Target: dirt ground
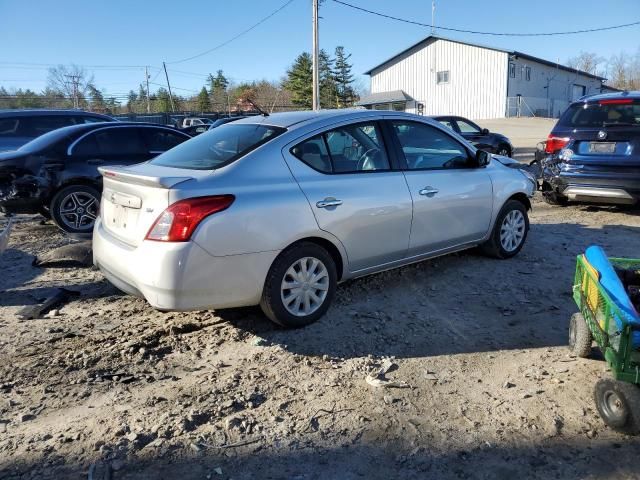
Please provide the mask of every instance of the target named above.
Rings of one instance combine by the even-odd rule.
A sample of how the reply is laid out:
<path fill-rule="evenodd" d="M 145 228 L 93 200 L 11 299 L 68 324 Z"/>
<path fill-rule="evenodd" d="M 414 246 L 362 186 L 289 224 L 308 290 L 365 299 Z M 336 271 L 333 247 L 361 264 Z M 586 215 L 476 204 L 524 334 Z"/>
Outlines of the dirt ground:
<path fill-rule="evenodd" d="M 602 358 L 576 359 L 566 349 L 568 319 L 575 310 L 571 295 L 575 256 L 591 243 L 601 244 L 611 256 L 640 256 L 640 211 L 581 206 L 551 207 L 537 200 L 534 204 L 531 233 L 521 254 L 512 260 L 496 261 L 468 251 L 350 282 L 339 287 L 335 303 L 323 320 L 307 328 L 289 331 L 275 327 L 254 308 L 212 312 L 160 313 L 141 300 L 121 294 L 92 269 L 31 267 L 33 257 L 70 242 L 53 227 L 28 218 L 18 223 L 0 265 L 0 478 L 5 479 L 295 479 L 511 479 L 518 478 L 571 479 L 640 478 L 640 439 L 623 436 L 604 426 L 595 409 L 592 393 L 595 382 L 607 374 Z M 53 292 L 57 286 L 78 290 L 82 294 L 41 320 L 19 320 L 16 312 Z M 386 377 L 407 384 L 407 388 L 373 387 L 364 378 L 389 358 L 396 365 Z"/>

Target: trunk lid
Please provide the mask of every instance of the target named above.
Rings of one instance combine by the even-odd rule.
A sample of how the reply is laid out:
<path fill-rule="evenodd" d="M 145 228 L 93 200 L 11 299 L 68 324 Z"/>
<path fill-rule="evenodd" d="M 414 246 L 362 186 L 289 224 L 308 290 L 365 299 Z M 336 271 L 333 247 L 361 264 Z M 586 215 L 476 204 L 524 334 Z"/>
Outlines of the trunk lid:
<path fill-rule="evenodd" d="M 102 167 L 98 169 L 103 176 L 103 190 L 100 213 L 103 226 L 107 231 L 122 241 L 132 246 L 137 246 L 142 242 L 154 222 L 169 205 L 171 189 L 196 178 L 212 174 L 210 171 L 196 171 L 157 166 L 149 164 L 140 164 L 130 167 Z"/>

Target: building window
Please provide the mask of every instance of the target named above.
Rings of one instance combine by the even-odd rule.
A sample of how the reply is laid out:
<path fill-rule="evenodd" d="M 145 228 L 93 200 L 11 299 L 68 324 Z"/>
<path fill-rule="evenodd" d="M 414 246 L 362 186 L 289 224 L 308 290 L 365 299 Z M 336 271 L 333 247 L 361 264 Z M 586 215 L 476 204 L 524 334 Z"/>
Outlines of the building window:
<path fill-rule="evenodd" d="M 526 81 L 530 81 L 531 79 L 531 68 L 527 66 L 524 70 L 525 70 L 525 77 Z"/>
<path fill-rule="evenodd" d="M 441 71 L 437 72 L 437 84 L 444 84 L 449 83 L 449 71 Z"/>
<path fill-rule="evenodd" d="M 515 63 L 509 63 L 509 74 L 510 78 L 515 78 L 516 74 L 516 67 Z"/>

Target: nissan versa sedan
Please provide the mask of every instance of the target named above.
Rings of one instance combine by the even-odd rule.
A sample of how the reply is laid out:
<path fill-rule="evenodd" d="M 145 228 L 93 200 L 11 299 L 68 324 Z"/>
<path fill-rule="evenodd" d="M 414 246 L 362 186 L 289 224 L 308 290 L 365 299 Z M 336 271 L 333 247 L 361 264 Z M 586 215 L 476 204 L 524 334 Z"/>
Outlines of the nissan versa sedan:
<path fill-rule="evenodd" d="M 486 152 L 477 150 L 454 132 L 428 118 L 392 111 L 343 110 L 335 111 L 284 113 L 243 119 L 206 132 L 143 164 L 122 168 L 100 167 L 104 180 L 101 209 L 93 235 L 94 263 L 117 288 L 143 298 L 160 310 L 185 310 L 260 305 L 270 319 L 285 327 L 300 327 L 315 321 L 327 311 L 339 282 L 475 246 L 497 259 L 515 256 L 523 246 L 529 229 L 528 212 L 536 181 L 528 172 L 506 166 Z"/>

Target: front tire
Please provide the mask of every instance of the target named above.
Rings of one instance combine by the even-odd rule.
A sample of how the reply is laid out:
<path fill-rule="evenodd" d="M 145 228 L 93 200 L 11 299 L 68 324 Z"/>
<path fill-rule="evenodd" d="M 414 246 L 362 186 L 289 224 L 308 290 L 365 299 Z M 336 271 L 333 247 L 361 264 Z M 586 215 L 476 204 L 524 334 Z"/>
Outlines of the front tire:
<path fill-rule="evenodd" d="M 49 211 L 54 222 L 60 229 L 68 233 L 90 233 L 93 229 L 94 224 L 99 212 L 100 194 L 97 189 L 86 185 L 71 185 L 63 188 L 55 194 L 51 202 Z"/>
<path fill-rule="evenodd" d="M 635 435 L 640 433 L 640 387 L 630 383 L 609 379 L 601 379 L 596 383 L 594 395 L 597 408 L 600 415 L 605 423 L 610 427 L 616 431 L 630 435 Z"/>
<path fill-rule="evenodd" d="M 569 332 L 569 345 L 572 353 L 581 358 L 586 358 L 591 354 L 593 339 L 592 335 L 584 318 L 581 313 L 574 313 L 570 319 Z"/>
<path fill-rule="evenodd" d="M 522 249 L 529 231 L 529 221 L 526 206 L 519 201 L 513 199 L 506 202 L 500 211 L 496 219 L 494 227 L 490 237 L 485 243 L 480 246 L 481 251 L 487 255 L 500 259 L 505 259 L 513 257 Z"/>
<path fill-rule="evenodd" d="M 504 144 L 499 144 L 496 150 L 496 154 L 502 156 L 511 157 L 512 152 L 508 145 Z"/>
<path fill-rule="evenodd" d="M 337 283 L 337 274 L 335 262 L 331 256 L 323 247 L 311 242 L 302 242 L 287 249 L 278 256 L 272 265 L 267 276 L 260 305 L 263 311 L 268 318 L 279 325 L 289 328 L 296 328 L 308 325 L 316 321 L 325 314 L 333 299 Z"/>

